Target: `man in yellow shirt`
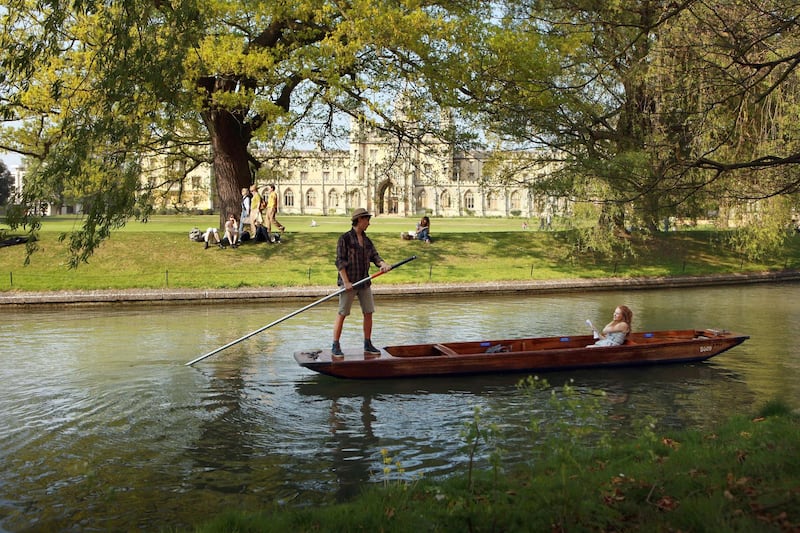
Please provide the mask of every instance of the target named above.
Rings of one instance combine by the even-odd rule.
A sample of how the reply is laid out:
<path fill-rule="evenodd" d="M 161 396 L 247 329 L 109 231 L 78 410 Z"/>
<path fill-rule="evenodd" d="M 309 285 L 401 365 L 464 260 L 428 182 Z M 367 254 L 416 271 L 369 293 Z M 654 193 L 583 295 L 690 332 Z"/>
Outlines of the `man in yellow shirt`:
<path fill-rule="evenodd" d="M 254 183 L 250 188 L 251 195 L 250 212 L 251 238 L 255 239 L 258 226 L 263 225 L 263 220 L 261 204 L 261 197 L 257 189 L 257 187 Z"/>
<path fill-rule="evenodd" d="M 271 242 L 275 242 L 272 233 L 273 224 L 283 233 L 285 230 L 285 226 L 278 222 L 276 218 L 278 203 L 278 197 L 274 183 L 273 184 L 268 185 L 268 195 L 266 204 L 266 222 L 267 232 Z"/>

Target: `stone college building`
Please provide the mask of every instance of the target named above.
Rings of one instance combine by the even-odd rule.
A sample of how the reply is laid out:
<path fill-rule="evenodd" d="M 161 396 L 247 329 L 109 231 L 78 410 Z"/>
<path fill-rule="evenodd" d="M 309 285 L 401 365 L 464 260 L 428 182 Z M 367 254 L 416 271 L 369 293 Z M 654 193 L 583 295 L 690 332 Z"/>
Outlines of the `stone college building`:
<path fill-rule="evenodd" d="M 355 127 L 351 130 L 348 150 L 300 150 L 285 152 L 273 159 L 265 158 L 265 178 L 259 180 L 258 187 L 275 182 L 281 201 L 280 211 L 285 214 L 296 214 L 320 216 L 345 214 L 357 207 L 364 207 L 374 214 L 414 217 L 425 214 L 438 217 L 477 216 L 538 218 L 563 212 L 563 199 L 532 196 L 525 184 L 547 174 L 547 168 L 533 165 L 518 154 L 506 154 L 500 158 L 490 152 L 458 152 L 446 143 L 428 138 L 418 144 L 406 143 Z M 501 173 L 513 179 L 498 179 Z"/>
<path fill-rule="evenodd" d="M 275 155 L 256 151 L 253 155 L 264 163 L 256 180 L 259 190 L 271 183 L 275 183 L 280 200 L 279 214 L 316 216 L 343 215 L 358 207 L 364 207 L 374 214 L 405 217 L 432 216 L 520 217 L 524 219 L 538 219 L 566 212 L 566 200 L 553 197 L 533 196 L 526 184 L 547 175 L 549 168 L 533 162 L 527 153 L 462 152 L 445 142 L 429 137 L 416 142 L 403 142 L 356 125 L 350 129 L 348 149 L 338 150 L 287 150 Z M 181 209 L 215 211 L 211 166 L 197 166 L 182 183 L 162 180 L 163 161 L 145 160 L 143 179 L 161 191 L 158 208 L 167 212 Z M 81 203 L 64 198 L 61 205 L 50 204 L 46 214 L 69 214 L 81 212 Z M 15 169 L 13 187 L 18 191 L 23 187 L 25 167 Z"/>

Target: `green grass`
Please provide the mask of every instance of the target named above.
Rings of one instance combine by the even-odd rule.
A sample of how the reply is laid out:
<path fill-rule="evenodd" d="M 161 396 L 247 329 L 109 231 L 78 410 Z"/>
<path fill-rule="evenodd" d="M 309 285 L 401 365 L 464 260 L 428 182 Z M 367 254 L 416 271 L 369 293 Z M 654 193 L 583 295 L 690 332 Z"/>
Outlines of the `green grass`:
<path fill-rule="evenodd" d="M 797 415 L 773 404 L 770 414 L 735 417 L 711 431 L 642 431 L 637 438 L 616 439 L 614 447 L 592 447 L 579 439 L 557 452 L 548 451 L 511 471 L 484 470 L 447 479 L 443 481 L 388 481 L 381 487 L 372 487 L 352 502 L 322 507 L 295 509 L 275 505 L 259 513 L 246 513 L 230 510 L 194 530 L 201 533 L 295 531 L 373 531 L 396 532 L 419 531 L 743 531 L 797 531 L 800 526 L 800 426 Z"/>
<path fill-rule="evenodd" d="M 112 235 L 95 253 L 87 264 L 68 270 L 66 244 L 58 241 L 59 234 L 77 229 L 76 217 L 53 217 L 45 219 L 38 243 L 39 249 L 25 266 L 25 246 L 0 247 L 0 290 L 40 291 L 139 288 L 206 288 L 324 286 L 335 284 L 334 256 L 337 237 L 351 226 L 346 217 L 315 217 L 318 227 L 311 227 L 312 217 L 284 216 L 279 219 L 289 228 L 280 245 L 247 243 L 238 249 L 204 249 L 202 244 L 188 241 L 188 231 L 195 226 L 204 229 L 218 224 L 217 216 L 202 216 L 158 216 L 146 223 L 132 222 Z M 743 261 L 738 254 L 716 243 L 720 234 L 713 231 L 691 231 L 662 234 L 649 241 L 636 244 L 637 257 L 618 260 L 571 254 L 570 229 L 558 229 L 546 232 L 521 230 L 521 219 L 432 219 L 433 245 L 399 239 L 400 232 L 414 229 L 415 219 L 375 217 L 368 232 L 383 257 L 392 264 L 415 254 L 419 258 L 382 279 L 382 283 L 434 282 L 438 283 L 609 277 L 670 276 L 778 270 L 800 266 L 800 237 L 793 238 L 780 256 L 757 262 Z"/>

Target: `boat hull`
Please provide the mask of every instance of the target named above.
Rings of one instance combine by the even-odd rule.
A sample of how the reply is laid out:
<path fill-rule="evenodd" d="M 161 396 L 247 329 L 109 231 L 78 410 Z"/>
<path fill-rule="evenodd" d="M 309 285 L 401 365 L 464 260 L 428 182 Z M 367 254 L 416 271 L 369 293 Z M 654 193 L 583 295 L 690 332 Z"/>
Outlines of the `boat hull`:
<path fill-rule="evenodd" d="M 588 368 L 636 366 L 701 361 L 711 358 L 744 342 L 749 336 L 716 330 L 671 330 L 631 334 L 624 345 L 611 347 L 589 347 L 594 341 L 591 336 L 572 336 L 388 346 L 381 350 L 381 356 L 368 358 L 361 352 L 345 351 L 345 359 L 333 360 L 329 350 L 314 350 L 297 352 L 293 355 L 300 366 L 324 374 L 342 378 L 368 379 L 517 372 L 539 372 Z"/>

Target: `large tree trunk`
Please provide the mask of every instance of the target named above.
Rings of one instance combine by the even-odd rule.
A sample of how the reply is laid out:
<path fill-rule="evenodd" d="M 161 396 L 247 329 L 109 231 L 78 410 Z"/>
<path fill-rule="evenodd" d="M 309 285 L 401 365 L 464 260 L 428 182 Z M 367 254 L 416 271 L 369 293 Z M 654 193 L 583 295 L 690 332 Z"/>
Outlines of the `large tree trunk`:
<path fill-rule="evenodd" d="M 225 221 L 230 214 L 234 214 L 238 220 L 241 213 L 241 189 L 252 184 L 252 174 L 249 162 L 248 146 L 250 139 L 250 134 L 244 131 L 241 123 L 230 112 L 214 110 L 204 113 L 204 119 L 209 131 L 213 155 L 213 168 L 219 201 L 220 229 L 224 228 Z"/>

